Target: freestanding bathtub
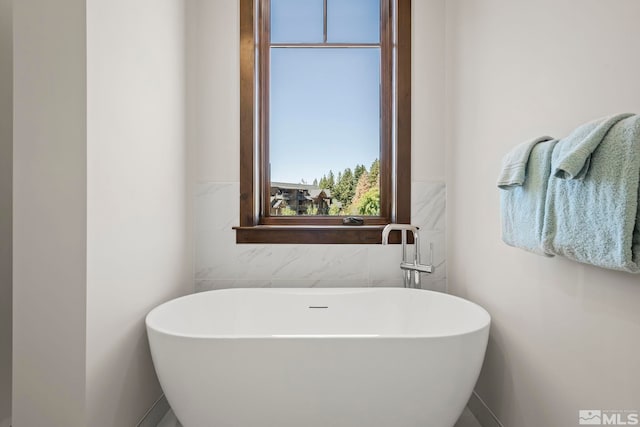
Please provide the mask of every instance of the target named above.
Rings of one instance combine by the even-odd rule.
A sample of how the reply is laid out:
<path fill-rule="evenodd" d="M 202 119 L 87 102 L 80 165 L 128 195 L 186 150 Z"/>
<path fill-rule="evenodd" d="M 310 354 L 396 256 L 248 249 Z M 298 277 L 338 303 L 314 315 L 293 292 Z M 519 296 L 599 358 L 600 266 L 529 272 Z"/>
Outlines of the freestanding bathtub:
<path fill-rule="evenodd" d="M 240 289 L 218 290 L 186 296 L 162 304 L 147 315 L 146 322 L 153 360 L 163 390 L 178 419 L 186 427 L 452 427 L 469 398 L 481 368 L 488 338 L 490 316 L 483 308 L 464 299 L 431 291 L 399 288 L 297 289 Z"/>

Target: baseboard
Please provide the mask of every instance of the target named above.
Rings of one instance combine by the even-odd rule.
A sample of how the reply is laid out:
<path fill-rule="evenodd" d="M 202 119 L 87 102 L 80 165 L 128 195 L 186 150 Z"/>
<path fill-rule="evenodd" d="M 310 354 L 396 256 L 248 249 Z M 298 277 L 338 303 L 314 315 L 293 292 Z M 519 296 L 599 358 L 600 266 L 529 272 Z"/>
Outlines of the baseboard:
<path fill-rule="evenodd" d="M 497 417 L 490 409 L 485 403 L 478 395 L 474 390 L 467 404 L 470 411 L 471 411 L 482 427 L 504 427 Z"/>
<path fill-rule="evenodd" d="M 170 407 L 166 398 L 163 394 L 152 406 L 143 417 L 141 421 L 137 425 L 137 427 L 156 427 L 170 409 Z"/>

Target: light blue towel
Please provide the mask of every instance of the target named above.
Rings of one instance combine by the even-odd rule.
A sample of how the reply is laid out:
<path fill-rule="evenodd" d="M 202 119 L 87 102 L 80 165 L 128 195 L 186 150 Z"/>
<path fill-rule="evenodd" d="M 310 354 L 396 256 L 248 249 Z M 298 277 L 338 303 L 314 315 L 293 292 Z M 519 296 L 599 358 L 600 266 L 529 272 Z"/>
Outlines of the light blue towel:
<path fill-rule="evenodd" d="M 640 116 L 635 115 L 616 122 L 606 133 L 601 141 L 593 141 L 596 147 L 590 155 L 590 166 L 580 179 L 562 179 L 552 175 L 548 184 L 543 231 L 543 246 L 545 252 L 564 256 L 577 261 L 611 269 L 640 273 L 640 213 L 638 209 L 638 195 L 640 176 Z M 552 157 L 552 170 L 559 170 L 567 166 L 559 164 L 568 158 L 564 155 L 575 145 L 571 137 L 558 143 Z M 574 163 L 566 176 L 577 176 L 581 170 L 579 163 Z"/>
<path fill-rule="evenodd" d="M 545 212 L 545 204 L 548 181 L 551 173 L 551 155 L 558 140 L 551 140 L 534 144 L 528 158 L 526 169 L 526 178 L 521 186 L 514 185 L 502 188 L 501 195 L 502 240 L 510 246 L 518 247 L 540 255 L 549 255 L 545 253 L 542 243 L 542 235 Z"/>
<path fill-rule="evenodd" d="M 497 183 L 498 187 L 502 189 L 507 189 L 523 185 L 526 178 L 526 174 L 527 162 L 529 161 L 530 153 L 537 144 L 554 139 L 548 136 L 544 136 L 519 144 L 503 157 L 502 168 Z"/>
<path fill-rule="evenodd" d="M 553 173 L 555 177 L 566 179 L 582 179 L 588 171 L 592 154 L 603 140 L 606 134 L 616 123 L 633 115 L 629 113 L 623 113 L 599 119 L 585 124 L 577 128 L 567 137 L 562 139 L 562 144 L 558 145 L 556 155 L 558 160 L 555 164 Z"/>

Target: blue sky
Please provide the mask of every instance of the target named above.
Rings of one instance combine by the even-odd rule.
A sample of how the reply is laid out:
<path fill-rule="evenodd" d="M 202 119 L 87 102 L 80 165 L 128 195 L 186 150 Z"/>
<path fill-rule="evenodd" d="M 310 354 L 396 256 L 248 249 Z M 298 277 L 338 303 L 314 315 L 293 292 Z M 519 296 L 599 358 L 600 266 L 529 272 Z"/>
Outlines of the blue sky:
<path fill-rule="evenodd" d="M 303 179 L 309 183 L 332 170 L 336 174 L 348 167 L 352 168 L 359 163 L 368 167 L 379 156 L 380 80 L 380 48 L 341 49 L 337 48 L 271 48 L 270 148 L 271 174 L 272 181 L 299 182 Z M 323 42 L 322 0 L 272 0 L 272 42 Z M 378 22 L 379 0 L 328 0 L 328 42 L 376 42 L 379 38 Z"/>

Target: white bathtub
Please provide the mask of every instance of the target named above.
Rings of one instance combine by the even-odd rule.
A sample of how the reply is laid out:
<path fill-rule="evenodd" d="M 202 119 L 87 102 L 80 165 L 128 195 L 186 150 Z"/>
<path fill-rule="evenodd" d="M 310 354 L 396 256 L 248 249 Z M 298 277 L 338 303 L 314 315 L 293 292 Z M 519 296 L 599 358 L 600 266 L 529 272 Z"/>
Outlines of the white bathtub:
<path fill-rule="evenodd" d="M 422 290 L 395 288 L 312 289 L 236 289 L 211 291 L 179 298 L 155 308 L 146 318 L 152 356 L 161 385 L 174 412 L 185 427 L 452 427 L 469 398 L 481 368 L 488 337 L 490 317 L 484 309 L 473 303 L 450 295 Z"/>

